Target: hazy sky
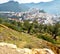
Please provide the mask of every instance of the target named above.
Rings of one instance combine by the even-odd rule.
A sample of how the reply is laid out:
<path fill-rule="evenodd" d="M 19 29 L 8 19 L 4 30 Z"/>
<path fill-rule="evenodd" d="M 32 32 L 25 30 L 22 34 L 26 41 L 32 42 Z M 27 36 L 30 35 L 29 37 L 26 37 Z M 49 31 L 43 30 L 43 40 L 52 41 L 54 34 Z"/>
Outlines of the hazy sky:
<path fill-rule="evenodd" d="M 15 0 L 13 1 L 18 1 L 20 3 L 28 3 L 35 2 L 33 3 L 44 2 L 49 2 L 54 0 Z M 8 2 L 10 0 L 0 0 L 0 3 Z"/>

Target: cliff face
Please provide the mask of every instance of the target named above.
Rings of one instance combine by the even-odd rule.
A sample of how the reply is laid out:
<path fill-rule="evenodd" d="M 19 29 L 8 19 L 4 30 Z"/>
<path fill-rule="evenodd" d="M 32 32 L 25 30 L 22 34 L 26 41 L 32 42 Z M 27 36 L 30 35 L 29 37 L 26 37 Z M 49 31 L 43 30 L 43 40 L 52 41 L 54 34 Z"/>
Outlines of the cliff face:
<path fill-rule="evenodd" d="M 21 49 L 16 47 L 16 45 L 5 43 L 0 43 L 0 54 L 56 54 L 51 50 L 46 48 L 40 49 L 31 49 L 25 48 Z"/>

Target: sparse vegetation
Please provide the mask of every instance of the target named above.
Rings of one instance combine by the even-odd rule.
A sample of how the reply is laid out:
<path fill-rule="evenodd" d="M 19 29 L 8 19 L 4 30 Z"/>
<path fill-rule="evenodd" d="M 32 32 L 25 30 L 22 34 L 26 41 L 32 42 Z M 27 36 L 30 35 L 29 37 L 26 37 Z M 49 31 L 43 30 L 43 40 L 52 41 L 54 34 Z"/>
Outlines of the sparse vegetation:
<path fill-rule="evenodd" d="M 3 23 L 0 24 L 0 42 L 13 43 L 13 44 L 16 44 L 18 47 L 20 47 L 20 48 L 27 48 L 27 47 L 31 49 L 31 48 L 45 48 L 46 47 L 46 48 L 49 48 L 52 49 L 54 52 L 57 53 L 58 50 L 60 50 L 57 47 L 54 46 L 56 44 L 58 46 L 60 45 L 60 39 L 59 38 L 60 36 L 57 36 L 58 37 L 58 40 L 55 40 L 53 39 L 52 35 L 47 32 L 48 31 L 43 29 L 44 28 L 44 25 L 41 25 L 41 24 L 39 25 L 37 24 L 37 22 L 30 24 L 31 25 L 33 26 L 31 27 L 30 32 L 28 33 L 28 29 L 24 30 L 23 27 L 25 25 L 22 23 L 18 25 L 18 22 L 16 22 L 17 23 L 17 25 L 16 24 L 11 24 L 11 22 L 8 20 L 8 21 L 6 21 L 4 20 L 4 21 L 2 21 Z M 51 43 L 54 43 L 54 45 L 52 44 Z M 18 29 L 20 29 L 19 31 Z M 34 31 L 36 31 L 35 33 Z M 48 41 L 47 43 L 46 41 Z M 42 26 L 40 27 L 40 26 Z M 18 27 L 20 27 L 18 28 Z M 37 38 L 37 37 L 39 37 Z M 45 41 L 45 40 L 47 40 Z M 50 42 L 52 42 L 50 43 Z M 37 26 L 38 25 L 38 26 Z M 29 28 L 29 27 L 28 27 Z M 21 29 L 20 29 L 21 28 Z M 39 28 L 40 28 L 40 29 Z M 37 35 L 38 34 L 38 35 Z"/>
<path fill-rule="evenodd" d="M 37 21 L 32 22 L 34 23 L 29 23 L 29 21 L 24 21 L 24 23 L 18 22 L 12 20 L 4 19 L 1 18 L 0 21 L 1 23 L 0 24 L 2 24 L 10 28 L 19 32 L 24 32 L 22 33 L 30 34 L 27 36 L 31 35 L 32 36 L 38 37 L 36 38 L 42 39 L 55 44 L 58 45 L 60 45 L 60 42 L 59 44 L 60 41 L 60 37 L 59 39 L 60 35 L 60 23 L 57 23 L 53 25 L 48 25 L 38 24 Z M 12 41 L 16 39 L 18 40 L 16 41 L 21 40 L 23 39 L 19 38 L 21 39 L 14 37 L 6 37 L 9 39 L 13 38 L 12 39 Z M 47 33 L 49 35 L 43 35 Z M 19 36 L 20 37 L 18 34 L 15 36 Z M 37 36 L 37 34 L 38 34 L 38 35 Z M 9 35 L 8 34 L 8 36 L 9 36 Z M 28 39 L 29 39 L 30 38 L 28 38 Z M 5 39 L 4 38 L 4 40 L 5 40 Z"/>
<path fill-rule="evenodd" d="M 39 38 L 45 40 L 49 42 L 51 42 L 55 44 L 56 42 L 54 39 L 49 36 L 41 34 L 37 36 Z"/>

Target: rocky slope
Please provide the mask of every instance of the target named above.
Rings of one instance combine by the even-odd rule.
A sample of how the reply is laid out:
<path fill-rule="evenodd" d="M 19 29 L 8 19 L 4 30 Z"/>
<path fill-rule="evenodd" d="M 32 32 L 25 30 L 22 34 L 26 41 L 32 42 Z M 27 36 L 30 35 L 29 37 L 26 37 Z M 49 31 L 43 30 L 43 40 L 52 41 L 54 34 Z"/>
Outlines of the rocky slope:
<path fill-rule="evenodd" d="M 16 47 L 16 45 L 5 43 L 0 43 L 0 54 L 53 54 L 55 53 L 51 50 L 46 48 L 44 49 L 45 48 L 41 49 L 31 49 L 25 48 L 21 49 Z"/>
<path fill-rule="evenodd" d="M 11 43 L 17 45 L 19 48 L 29 48 L 32 49 L 35 48 L 36 49 L 36 48 L 39 48 L 40 49 L 40 48 L 48 48 L 48 49 L 51 49 L 55 54 L 60 54 L 60 50 L 58 49 L 58 47 L 53 44 L 44 40 L 36 38 L 37 38 L 28 34 L 25 33 L 17 32 L 17 31 L 11 29 L 1 24 L 0 24 L 0 42 L 6 42 L 6 43 Z M 5 51 L 4 47 L 0 48 L 0 51 L 1 53 L 5 53 L 3 51 Z M 5 46 L 6 50 L 8 50 L 8 48 L 6 48 L 6 46 Z M 9 49 L 9 53 L 11 49 Z M 12 50 L 12 52 L 16 50 Z M 3 50 L 2 52 L 1 50 Z M 15 54 L 14 52 L 13 54 Z M 6 52 L 8 52 L 6 51 Z M 18 53 L 17 53 L 18 54 Z"/>

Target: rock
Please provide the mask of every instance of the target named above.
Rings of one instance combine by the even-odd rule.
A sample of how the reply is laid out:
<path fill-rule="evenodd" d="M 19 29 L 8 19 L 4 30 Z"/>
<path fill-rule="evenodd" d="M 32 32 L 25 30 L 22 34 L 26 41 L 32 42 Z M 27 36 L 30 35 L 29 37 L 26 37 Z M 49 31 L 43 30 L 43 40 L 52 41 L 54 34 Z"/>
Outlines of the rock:
<path fill-rule="evenodd" d="M 0 54 L 53 54 L 55 53 L 51 50 L 46 48 L 40 49 L 30 49 L 26 48 L 20 49 L 22 48 L 17 48 L 17 46 L 13 44 L 10 44 L 2 42 L 1 44 L 0 42 Z"/>
<path fill-rule="evenodd" d="M 0 46 L 6 46 L 10 48 L 17 48 L 17 46 L 13 44 L 10 44 L 2 42 L 1 41 Z"/>
<path fill-rule="evenodd" d="M 54 52 L 52 50 L 48 49 L 34 49 L 33 52 L 33 54 L 54 54 Z"/>

